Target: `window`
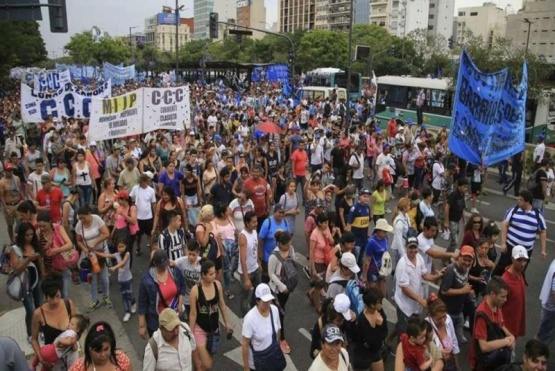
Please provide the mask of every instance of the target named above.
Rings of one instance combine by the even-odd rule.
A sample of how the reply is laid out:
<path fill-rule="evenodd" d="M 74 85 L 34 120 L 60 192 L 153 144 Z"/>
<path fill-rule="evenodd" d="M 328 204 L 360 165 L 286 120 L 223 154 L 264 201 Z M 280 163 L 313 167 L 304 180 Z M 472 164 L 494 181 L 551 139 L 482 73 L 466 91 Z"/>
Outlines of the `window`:
<path fill-rule="evenodd" d="M 429 8 L 435 8 L 435 3 L 430 3 Z"/>
<path fill-rule="evenodd" d="M 429 19 L 434 19 L 434 14 L 429 14 Z"/>
<path fill-rule="evenodd" d="M 466 14 L 466 12 L 463 12 L 459 11 L 458 14 L 458 16 L 465 16 Z"/>
<path fill-rule="evenodd" d="M 472 12 L 471 11 L 470 16 L 477 16 L 478 14 L 478 12 Z"/>
<path fill-rule="evenodd" d="M 428 30 L 433 30 L 434 28 L 434 26 L 432 25 L 428 25 Z"/>

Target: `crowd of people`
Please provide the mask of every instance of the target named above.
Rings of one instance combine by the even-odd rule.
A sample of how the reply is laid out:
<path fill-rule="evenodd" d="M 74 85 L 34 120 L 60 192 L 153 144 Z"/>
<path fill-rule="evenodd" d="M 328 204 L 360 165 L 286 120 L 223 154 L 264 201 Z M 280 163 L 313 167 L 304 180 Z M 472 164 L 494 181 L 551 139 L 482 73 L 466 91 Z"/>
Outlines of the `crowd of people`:
<path fill-rule="evenodd" d="M 517 341 L 524 342 L 526 319 L 526 271 L 539 235 L 541 259 L 547 256 L 544 205 L 548 202 L 554 175 L 540 135 L 534 157 L 534 186 L 520 191 L 523 162 L 521 153 L 512 157 L 512 179 L 507 178 L 508 160 L 499 166 L 504 193 L 513 188 L 518 201 L 507 210 L 501 224 L 484 220 L 478 209 L 487 171 L 481 164 L 470 164 L 449 152 L 447 129 L 431 130 L 420 121 L 403 123 L 394 116 L 384 124 L 372 117 L 372 100 L 365 96 L 353 103 L 331 97 L 297 101 L 286 99 L 268 85 L 253 86 L 237 106 L 233 91 L 219 93 L 191 84 L 191 124 L 174 131 L 161 130 L 102 142 L 89 141 L 87 120 L 50 117 L 40 124 L 21 121 L 17 93 L 5 95 L 0 106 L 1 136 L 4 152 L 0 197 L 11 244 L 5 252 L 13 276 L 27 275 L 22 296 L 28 338 L 36 354 L 34 368 L 80 370 L 131 369 L 129 358 L 118 348 L 109 322 L 90 324 L 87 317 L 78 313 L 70 294 L 88 284 L 90 299 L 88 314 L 102 306 L 112 309 L 110 272 L 116 272 L 124 322 L 137 321 L 139 335 L 147 341 L 143 361 L 143 370 L 219 370 L 213 359 L 223 336 L 234 336 L 226 303 L 238 296 L 243 323 L 241 332 L 242 366 L 245 370 L 284 370 L 291 349 L 286 333 L 289 298 L 304 271 L 311 284 L 306 296 L 317 314 L 308 355 L 314 359 L 311 370 L 383 370 L 389 353 L 395 357 L 395 370 L 460 370 L 466 356 L 472 370 L 509 370 L 520 362 L 523 370 L 545 370 L 554 333 L 555 281 L 548 273 L 542 292 L 542 317 L 536 340 L 528 340 L 523 355 L 514 354 Z M 148 253 L 150 266 L 142 277 L 133 277 L 133 257 Z M 387 298 L 396 304 L 397 323 L 389 327 L 382 301 Z M 297 270 L 295 250 L 307 251 L 308 264 Z M 440 236 L 449 243 L 446 250 L 434 248 L 434 240 Z M 79 358 L 77 342 L 84 335 L 84 357 Z M 461 355 L 461 345 L 469 342 L 468 355 Z M 425 282 L 434 282 L 439 288 L 435 294 Z M 350 110 L 353 123 L 346 123 L 345 110 Z M 133 282 L 139 282 L 139 291 L 134 293 Z M 256 128 L 266 122 L 264 132 Z M 293 246 L 294 238 L 303 246 Z"/>

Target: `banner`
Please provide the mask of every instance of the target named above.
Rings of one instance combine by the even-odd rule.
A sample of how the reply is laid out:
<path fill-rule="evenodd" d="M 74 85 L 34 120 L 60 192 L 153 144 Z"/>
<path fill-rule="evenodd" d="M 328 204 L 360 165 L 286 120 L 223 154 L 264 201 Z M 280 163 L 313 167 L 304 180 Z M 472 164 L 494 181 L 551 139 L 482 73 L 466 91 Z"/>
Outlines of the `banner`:
<path fill-rule="evenodd" d="M 473 164 L 482 164 L 490 166 L 524 150 L 525 146 L 525 105 L 527 93 L 527 65 L 524 64 L 520 86 L 516 88 L 512 86 L 511 77 L 508 68 L 489 74 L 480 72 L 464 49 L 461 56 L 449 138 L 449 147 L 452 153 Z"/>
<path fill-rule="evenodd" d="M 275 64 L 266 66 L 266 77 L 268 81 L 272 83 L 277 82 L 284 84 L 289 82 L 289 69 L 287 65 L 283 64 Z"/>
<path fill-rule="evenodd" d="M 70 65 L 60 64 L 56 63 L 56 69 L 60 72 L 68 70 L 70 71 L 70 78 L 76 80 L 91 79 L 99 77 L 98 67 L 89 66 L 81 65 Z"/>
<path fill-rule="evenodd" d="M 35 92 L 43 92 L 53 90 L 57 90 L 64 86 L 68 83 L 71 83 L 71 78 L 69 70 L 65 70 L 60 72 L 52 70 L 53 71 L 44 71 L 34 74 L 34 88 Z"/>
<path fill-rule="evenodd" d="M 125 81 L 134 79 L 136 75 L 135 66 L 136 65 L 132 65 L 127 67 L 117 66 L 107 62 L 103 64 L 104 75 L 104 79 L 107 80 L 111 79 L 113 85 L 119 86 L 124 85 Z"/>
<path fill-rule="evenodd" d="M 23 83 L 21 85 L 21 112 L 23 121 L 28 122 L 44 122 L 49 116 L 61 118 L 62 116 L 80 118 L 89 118 L 91 110 L 90 106 L 92 97 L 111 97 L 111 82 L 107 81 L 95 90 L 91 91 L 86 91 L 77 87 L 70 83 L 66 84 L 56 91 L 50 92 L 36 92 L 29 86 Z"/>
<path fill-rule="evenodd" d="M 89 124 L 89 140 L 102 140 L 145 133 L 161 129 L 175 130 L 190 126 L 190 109 L 189 86 L 169 88 L 141 88 L 125 95 L 107 99 L 93 99 L 92 106 L 92 112 Z"/>

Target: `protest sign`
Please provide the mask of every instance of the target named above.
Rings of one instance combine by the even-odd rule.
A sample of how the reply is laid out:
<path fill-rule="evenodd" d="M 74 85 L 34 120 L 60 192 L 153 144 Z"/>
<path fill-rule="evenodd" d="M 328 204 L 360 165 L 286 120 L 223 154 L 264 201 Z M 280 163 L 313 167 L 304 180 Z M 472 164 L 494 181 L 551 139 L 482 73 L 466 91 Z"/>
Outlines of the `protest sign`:
<path fill-rule="evenodd" d="M 127 94 L 111 98 L 101 99 L 93 99 L 92 106 L 92 113 L 89 124 L 89 139 L 94 140 L 101 140 L 139 134 L 142 132 L 142 121 L 143 113 L 142 109 L 143 103 L 143 89 L 139 89 Z"/>
<path fill-rule="evenodd" d="M 90 106 L 92 97 L 111 97 L 111 84 L 109 80 L 96 89 L 91 91 L 85 91 L 70 83 L 65 84 L 55 91 L 51 92 L 36 92 L 29 86 L 23 83 L 21 85 L 21 112 L 23 121 L 28 122 L 44 122 L 49 116 L 61 118 L 62 116 L 80 118 L 90 118 Z"/>
<path fill-rule="evenodd" d="M 119 86 L 124 85 L 125 81 L 134 79 L 136 75 L 135 65 L 125 67 L 121 66 L 117 66 L 107 62 L 103 63 L 104 77 L 105 80 L 111 79 L 113 85 Z"/>
<path fill-rule="evenodd" d="M 68 83 L 71 83 L 71 78 L 69 70 L 59 71 L 54 70 L 50 71 L 44 71 L 34 74 L 34 92 L 43 92 L 47 91 L 56 90 Z"/>
<path fill-rule="evenodd" d="M 189 128 L 190 122 L 190 111 L 189 86 L 182 86 L 173 88 L 144 88 L 145 93 L 144 116 L 144 132 L 147 132 L 160 129 L 175 130 L 184 130 L 184 125 Z"/>
<path fill-rule="evenodd" d="M 452 153 L 473 164 L 493 165 L 525 149 L 525 105 L 527 93 L 527 67 L 524 63 L 521 83 L 517 88 L 513 87 L 510 74 L 507 68 L 497 72 L 487 74 L 480 72 L 464 49 L 461 57 L 449 139 L 449 147 Z"/>

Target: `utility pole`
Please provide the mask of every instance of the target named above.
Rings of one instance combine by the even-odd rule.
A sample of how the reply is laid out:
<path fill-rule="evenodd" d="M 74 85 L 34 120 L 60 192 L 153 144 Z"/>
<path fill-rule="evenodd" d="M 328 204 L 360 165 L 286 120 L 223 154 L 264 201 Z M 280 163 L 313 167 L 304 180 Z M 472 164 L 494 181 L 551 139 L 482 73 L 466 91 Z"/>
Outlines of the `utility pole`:
<path fill-rule="evenodd" d="M 525 59 L 527 59 L 528 55 L 529 43 L 530 37 L 531 25 L 536 22 L 531 22 L 528 18 L 524 18 L 523 21 L 523 22 L 528 24 L 528 28 L 526 45 L 525 52 Z"/>
<path fill-rule="evenodd" d="M 184 8 L 183 4 L 180 8 L 179 3 L 178 5 L 179 0 L 175 0 L 175 17 L 176 15 L 175 24 L 175 49 L 176 47 L 175 54 L 175 68 L 176 82 L 180 81 L 179 76 L 180 78 L 179 69 L 179 27 L 181 22 L 180 21 L 180 14 L 179 12 Z"/>
<path fill-rule="evenodd" d="M 351 87 L 352 65 L 353 60 L 352 55 L 352 31 L 353 27 L 354 7 L 354 0 L 350 0 L 350 10 L 349 23 L 348 46 L 348 57 L 347 80 L 347 87 L 346 118 L 345 127 L 348 128 L 350 127 L 351 118 L 350 111 L 350 95 Z"/>
<path fill-rule="evenodd" d="M 133 46 L 132 39 L 132 30 L 137 28 L 140 26 L 132 26 L 130 27 L 129 28 L 129 43 L 132 49 L 132 57 L 134 60 L 135 56 L 135 47 Z"/>

